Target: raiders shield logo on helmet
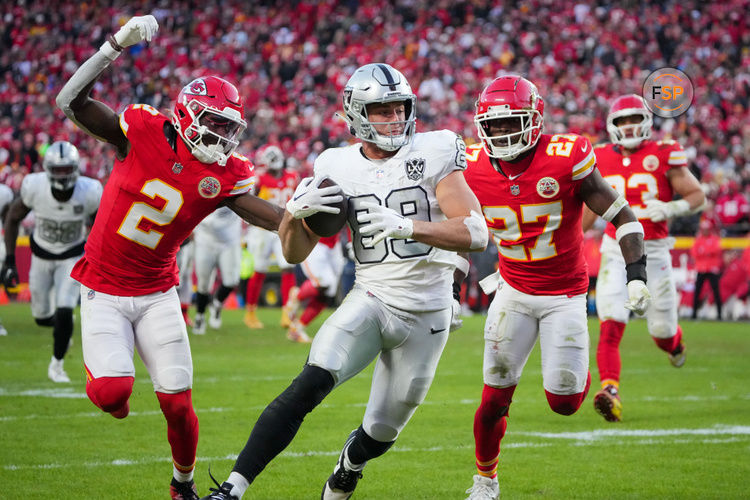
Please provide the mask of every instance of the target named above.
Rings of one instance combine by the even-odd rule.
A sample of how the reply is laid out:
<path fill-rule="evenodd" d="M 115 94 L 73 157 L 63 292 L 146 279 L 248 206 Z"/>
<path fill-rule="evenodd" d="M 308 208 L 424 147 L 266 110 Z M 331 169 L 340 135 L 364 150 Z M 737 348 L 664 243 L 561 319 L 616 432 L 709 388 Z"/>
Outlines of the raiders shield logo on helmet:
<path fill-rule="evenodd" d="M 423 178 L 424 174 L 425 164 L 425 159 L 420 158 L 406 160 L 405 164 L 406 172 L 407 176 L 410 180 L 417 181 Z"/>

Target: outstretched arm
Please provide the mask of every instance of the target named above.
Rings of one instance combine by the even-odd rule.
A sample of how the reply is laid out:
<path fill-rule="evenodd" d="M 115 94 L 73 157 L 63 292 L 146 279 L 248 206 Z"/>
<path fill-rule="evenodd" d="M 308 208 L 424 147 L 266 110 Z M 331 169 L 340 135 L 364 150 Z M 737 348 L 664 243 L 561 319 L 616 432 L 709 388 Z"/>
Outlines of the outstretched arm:
<path fill-rule="evenodd" d="M 256 226 L 272 231 L 277 231 L 284 213 L 283 209 L 265 200 L 248 193 L 228 199 L 223 203 L 247 222 Z"/>
<path fill-rule="evenodd" d="M 100 140 L 113 144 L 116 148 L 118 158 L 122 159 L 128 154 L 129 142 L 120 127 L 118 115 L 107 105 L 90 97 L 91 90 L 101 74 L 121 53 L 124 48 L 146 40 L 150 41 L 159 27 L 153 15 L 132 17 L 119 31 L 100 47 L 99 51 L 84 62 L 65 84 L 56 98 L 57 105 L 72 121 L 88 134 Z"/>

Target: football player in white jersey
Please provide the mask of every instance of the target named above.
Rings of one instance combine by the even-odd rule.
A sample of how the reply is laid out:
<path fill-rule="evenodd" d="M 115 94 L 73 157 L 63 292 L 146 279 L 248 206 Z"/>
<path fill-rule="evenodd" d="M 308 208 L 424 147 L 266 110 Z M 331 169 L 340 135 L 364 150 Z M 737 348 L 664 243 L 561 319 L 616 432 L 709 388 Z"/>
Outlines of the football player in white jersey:
<path fill-rule="evenodd" d="M 16 242 L 20 223 L 31 210 L 35 216 L 35 225 L 30 241 L 32 256 L 29 278 L 32 314 L 37 324 L 53 327 L 54 346 L 53 353 L 48 369 L 48 377 L 54 382 L 71 382 L 63 368 L 63 360 L 73 332 L 73 309 L 78 302 L 80 291 L 79 283 L 69 277 L 73 266 L 83 253 L 89 225 L 98 209 L 103 188 L 98 180 L 80 176 L 79 153 L 73 144 L 59 140 L 48 147 L 43 160 L 44 171 L 27 175 L 21 185 L 20 197 L 13 201 L 6 216 L 4 237 L 7 253 L 0 276 L 6 287 L 16 286 L 19 282 L 15 261 Z"/>
<path fill-rule="evenodd" d="M 0 234 L 2 234 L 2 221 L 4 220 L 7 213 L 7 209 L 12 201 L 14 196 L 14 194 L 11 188 L 4 184 L 0 184 Z M 4 241 L 0 241 L 0 260 L 4 261 L 6 253 L 5 252 L 5 246 Z M 4 327 L 0 321 L 0 336 L 4 336 L 8 333 L 5 327 Z M 2 286 L 1 282 L 0 286 Z"/>
<path fill-rule="evenodd" d="M 193 237 L 195 248 L 195 268 L 197 281 L 196 310 L 192 332 L 199 335 L 206 333 L 206 322 L 205 313 L 207 305 L 209 309 L 208 325 L 213 329 L 221 328 L 221 311 L 225 300 L 236 287 L 240 280 L 242 225 L 242 219 L 227 207 L 220 207 L 204 219 L 194 230 Z M 214 274 L 216 269 L 220 272 L 221 284 L 213 298 L 209 297 Z"/>
<path fill-rule="evenodd" d="M 325 322 L 313 340 L 308 360 L 299 376 L 262 413 L 227 480 L 207 499 L 238 499 L 267 464 L 291 442 L 306 414 L 313 410 L 332 389 L 354 376 L 377 358 L 371 390 L 362 425 L 350 433 L 331 475 L 323 484 L 323 500 L 350 498 L 367 462 L 387 452 L 426 395 L 448 336 L 451 321 L 453 276 L 457 251 L 481 251 L 487 246 L 488 232 L 477 200 L 461 175 L 465 165 L 465 146 L 460 136 L 445 130 L 415 134 L 416 97 L 402 73 L 383 63 L 362 66 L 351 76 L 343 92 L 344 117 L 360 143 L 324 151 L 314 162 L 315 177 L 303 180 L 288 203 L 279 231 L 286 260 L 297 264 L 306 258 L 319 239 L 306 226 L 302 219 L 316 212 L 339 212 L 326 204 L 340 201 L 341 189 L 349 198 L 348 223 L 352 232 L 356 262 L 356 283 L 341 305 Z M 323 177 L 330 177 L 338 186 L 318 187 Z"/>

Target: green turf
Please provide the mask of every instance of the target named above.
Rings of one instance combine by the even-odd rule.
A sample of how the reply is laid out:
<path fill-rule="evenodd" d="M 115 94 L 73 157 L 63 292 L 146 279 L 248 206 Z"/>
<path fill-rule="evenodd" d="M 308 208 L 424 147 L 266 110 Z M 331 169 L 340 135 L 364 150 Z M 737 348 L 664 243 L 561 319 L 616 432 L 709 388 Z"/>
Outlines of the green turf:
<path fill-rule="evenodd" d="M 746 323 L 682 322 L 688 347 L 688 360 L 684 368 L 675 370 L 647 336 L 642 320 L 629 325 L 623 344 L 623 377 L 621 385 L 625 420 L 618 424 L 607 423 L 593 411 L 592 397 L 599 385 L 594 365 L 592 390 L 579 413 L 566 418 L 549 411 L 541 384 L 538 349 L 532 354 L 515 397 L 501 458 L 500 475 L 502 498 L 617 498 L 732 499 L 750 497 L 750 397 L 749 380 L 750 326 Z M 121 422 L 99 412 L 85 397 L 79 332 L 65 364 L 73 384 L 54 384 L 45 377 L 52 342 L 50 330 L 34 326 L 27 304 L 0 307 L 0 317 L 11 334 L 0 341 L 0 498 L 59 499 L 166 499 L 171 470 L 165 423 L 147 375 L 139 359 L 130 416 Z M 482 317 L 466 318 L 464 328 L 450 337 L 431 392 L 390 452 L 369 464 L 354 499 L 462 499 L 474 473 L 472 422 L 481 391 Z M 309 346 L 289 343 L 277 325 L 279 310 L 262 310 L 261 319 L 271 326 L 263 331 L 248 331 L 241 322 L 241 311 L 225 311 L 224 328 L 201 337 L 191 337 L 195 369 L 194 400 L 201 425 L 196 478 L 201 495 L 209 493 L 208 465 L 219 480 L 224 480 L 262 408 L 286 386 L 304 363 Z M 316 499 L 350 430 L 359 425 L 369 389 L 370 368 L 335 391 L 306 420 L 295 440 L 261 475 L 244 498 L 261 499 Z M 592 347 L 599 330 L 591 321 Z"/>

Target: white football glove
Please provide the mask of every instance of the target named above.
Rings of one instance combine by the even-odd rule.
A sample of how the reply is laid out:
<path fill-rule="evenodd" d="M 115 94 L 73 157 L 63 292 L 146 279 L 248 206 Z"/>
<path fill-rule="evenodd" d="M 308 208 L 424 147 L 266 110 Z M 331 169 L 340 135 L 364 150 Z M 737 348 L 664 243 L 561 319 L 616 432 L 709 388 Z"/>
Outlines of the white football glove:
<path fill-rule="evenodd" d="M 655 222 L 658 222 L 675 217 L 686 215 L 690 212 L 690 208 L 689 203 L 685 200 L 677 200 L 668 202 L 664 202 L 656 199 L 650 199 L 645 202 L 646 207 L 645 211 L 648 218 Z"/>
<path fill-rule="evenodd" d="M 645 283 L 637 278 L 627 283 L 628 299 L 626 302 L 625 307 L 639 315 L 643 315 L 650 305 L 651 299 L 650 293 Z"/>
<path fill-rule="evenodd" d="M 286 204 L 286 210 L 290 212 L 294 218 L 301 219 L 319 212 L 324 212 L 334 214 L 338 214 L 341 210 L 337 207 L 328 206 L 330 204 L 337 203 L 343 200 L 342 191 L 341 187 L 337 185 L 320 188 L 318 186 L 323 179 L 316 179 L 313 177 L 309 177 L 302 180 L 296 189 L 292 197 Z"/>
<path fill-rule="evenodd" d="M 460 316 L 462 309 L 461 305 L 459 301 L 453 298 L 452 307 L 452 314 L 450 326 L 448 331 L 452 332 L 460 328 L 461 328 L 463 321 Z"/>
<path fill-rule="evenodd" d="M 361 225 L 360 232 L 363 236 L 372 236 L 379 232 L 373 239 L 369 246 L 374 246 L 388 237 L 399 239 L 409 239 L 413 234 L 413 222 L 411 219 L 404 217 L 391 209 L 375 203 L 365 202 L 360 205 L 369 211 L 358 215 L 358 221 Z"/>
<path fill-rule="evenodd" d="M 137 44 L 144 40 L 150 42 L 158 29 L 158 23 L 153 15 L 131 17 L 118 31 L 114 36 L 115 40 L 121 47 L 125 48 Z"/>

